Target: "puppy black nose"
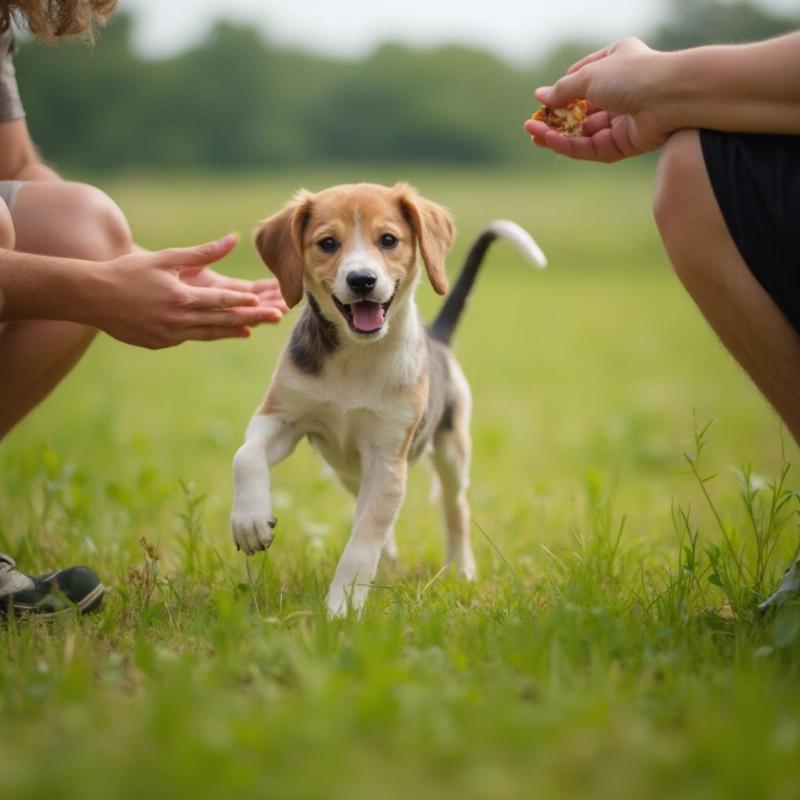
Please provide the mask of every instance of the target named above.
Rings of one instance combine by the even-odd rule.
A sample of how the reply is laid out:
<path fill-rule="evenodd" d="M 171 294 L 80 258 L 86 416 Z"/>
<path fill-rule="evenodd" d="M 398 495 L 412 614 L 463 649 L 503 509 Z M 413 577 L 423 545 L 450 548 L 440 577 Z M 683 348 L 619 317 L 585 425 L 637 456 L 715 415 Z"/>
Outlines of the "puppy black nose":
<path fill-rule="evenodd" d="M 369 270 L 356 270 L 348 273 L 346 280 L 349 287 L 354 293 L 358 294 L 365 295 L 374 288 L 377 280 L 376 274 Z"/>

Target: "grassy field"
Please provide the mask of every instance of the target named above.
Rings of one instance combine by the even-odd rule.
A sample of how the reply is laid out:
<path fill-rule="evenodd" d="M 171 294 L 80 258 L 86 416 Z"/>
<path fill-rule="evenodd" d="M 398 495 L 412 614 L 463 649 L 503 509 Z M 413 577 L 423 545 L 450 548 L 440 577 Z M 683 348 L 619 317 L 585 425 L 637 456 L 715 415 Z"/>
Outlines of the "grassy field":
<path fill-rule="evenodd" d="M 507 216 L 527 226 L 551 258 L 549 271 L 531 271 L 503 244 L 494 251 L 457 337 L 456 348 L 473 388 L 475 454 L 471 494 L 479 578 L 473 586 L 438 573 L 443 551 L 439 510 L 428 502 L 428 468 L 416 467 L 398 527 L 400 564 L 381 568 L 363 620 L 328 621 L 323 611 L 324 592 L 349 531 L 352 503 L 305 444 L 274 472 L 279 532 L 270 553 L 247 559 L 234 551 L 227 529 L 231 459 L 290 326 L 259 330 L 250 341 L 189 346 L 158 353 L 135 351 L 102 337 L 62 389 L 0 446 L 0 546 L 30 571 L 71 563 L 92 563 L 111 589 L 103 612 L 91 618 L 0 629 L 0 797 L 123 798 L 155 797 L 396 798 L 796 798 L 800 793 L 800 610 L 761 620 L 753 610 L 798 547 L 797 470 L 784 471 L 799 454 L 766 404 L 716 341 L 669 271 L 650 214 L 651 175 L 639 169 L 562 166 L 545 174 L 381 169 L 234 178 L 130 176 L 104 185 L 127 211 L 139 242 L 150 247 L 192 243 L 235 229 L 246 232 L 301 185 L 316 189 L 340 180 L 409 178 L 455 212 L 460 234 L 450 273 L 482 223 Z M 245 242 L 225 264 L 233 274 L 260 276 L 262 268 Z M 423 286 L 420 304 L 431 315 L 439 301 Z"/>

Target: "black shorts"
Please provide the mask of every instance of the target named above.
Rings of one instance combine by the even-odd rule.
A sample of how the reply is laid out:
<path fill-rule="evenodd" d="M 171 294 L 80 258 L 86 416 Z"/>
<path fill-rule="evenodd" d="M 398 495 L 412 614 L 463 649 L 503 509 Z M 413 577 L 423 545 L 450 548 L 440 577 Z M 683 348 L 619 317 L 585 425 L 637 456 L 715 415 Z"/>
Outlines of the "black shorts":
<path fill-rule="evenodd" d="M 731 235 L 748 267 L 800 334 L 800 136 L 725 133 L 702 130 L 700 138 L 706 166 L 716 198 Z"/>

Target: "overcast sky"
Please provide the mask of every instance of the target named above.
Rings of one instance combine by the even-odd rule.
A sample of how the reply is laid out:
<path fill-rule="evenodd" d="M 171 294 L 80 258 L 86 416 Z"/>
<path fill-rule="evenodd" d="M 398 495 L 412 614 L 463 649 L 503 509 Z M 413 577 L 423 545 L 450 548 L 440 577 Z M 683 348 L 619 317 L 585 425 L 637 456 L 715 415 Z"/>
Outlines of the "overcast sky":
<path fill-rule="evenodd" d="M 455 41 L 483 46 L 516 61 L 531 59 L 564 37 L 610 40 L 647 31 L 663 16 L 668 0 L 492 0 L 449 2 L 430 0 L 184 0 L 120 0 L 120 7 L 138 13 L 137 46 L 149 55 L 172 53 L 201 38 L 215 19 L 223 18 L 251 22 L 262 28 L 272 39 L 338 55 L 359 55 L 387 40 L 429 45 Z M 800 0 L 761 0 L 762 5 L 783 11 L 800 9 Z"/>

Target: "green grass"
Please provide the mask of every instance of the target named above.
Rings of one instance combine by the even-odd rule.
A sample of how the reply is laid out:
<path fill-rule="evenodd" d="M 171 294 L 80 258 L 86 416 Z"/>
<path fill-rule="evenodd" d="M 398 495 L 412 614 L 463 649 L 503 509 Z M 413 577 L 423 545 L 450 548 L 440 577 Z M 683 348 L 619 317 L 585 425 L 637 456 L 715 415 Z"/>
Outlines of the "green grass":
<path fill-rule="evenodd" d="M 125 209 L 142 245 L 186 244 L 251 225 L 271 212 L 299 185 L 317 188 L 340 180 L 409 178 L 454 211 L 461 234 L 450 274 L 474 234 L 490 217 L 509 216 L 529 227 L 551 258 L 551 270 L 530 271 L 502 244 L 492 255 L 457 337 L 457 351 L 475 392 L 472 499 L 479 578 L 473 586 L 438 573 L 442 551 L 439 511 L 427 501 L 428 469 L 416 467 L 398 528 L 401 564 L 381 569 L 362 621 L 329 622 L 323 612 L 324 592 L 349 531 L 352 504 L 305 445 L 273 474 L 280 528 L 269 555 L 247 559 L 234 552 L 227 529 L 231 459 L 289 328 L 261 329 L 251 340 L 144 353 L 102 338 L 60 390 L 0 447 L 0 546 L 30 570 L 83 561 L 96 566 L 112 589 L 101 615 L 51 624 L 13 625 L 0 632 L 0 797 L 94 798 L 151 796 L 361 798 L 378 797 L 794 798 L 800 789 L 800 616 L 795 608 L 764 621 L 753 610 L 798 547 L 797 474 L 781 472 L 798 454 L 772 412 L 716 341 L 674 279 L 662 255 L 649 211 L 650 177 L 636 168 L 565 167 L 509 174 L 383 169 L 230 178 L 129 176 L 106 186 Z M 261 274 L 251 248 L 244 243 L 225 265 L 237 275 Z M 429 315 L 439 302 L 424 286 L 420 303 Z"/>

